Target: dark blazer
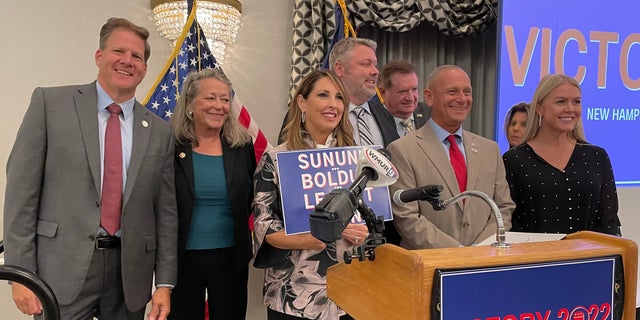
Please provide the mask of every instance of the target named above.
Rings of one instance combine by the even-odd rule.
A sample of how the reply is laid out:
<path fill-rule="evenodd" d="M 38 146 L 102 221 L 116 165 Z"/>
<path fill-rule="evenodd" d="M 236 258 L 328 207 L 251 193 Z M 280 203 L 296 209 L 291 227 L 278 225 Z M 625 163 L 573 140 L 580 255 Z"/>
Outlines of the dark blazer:
<path fill-rule="evenodd" d="M 7 163 L 7 178 L 4 219 L 5 260 L 7 264 L 20 266 L 37 273 L 51 286 L 60 304 L 69 304 L 77 297 L 85 280 L 95 249 L 95 240 L 100 224 L 101 167 L 96 82 L 84 85 L 47 88 L 37 88 L 34 92 Z M 121 236 L 122 242 L 121 259 L 124 296 L 128 310 L 139 310 L 145 306 L 151 297 L 152 280 L 154 275 L 157 284 L 176 284 L 176 250 L 177 220 L 173 166 L 174 145 L 170 125 L 136 102 L 134 106 L 132 147 L 122 205 Z"/>
<path fill-rule="evenodd" d="M 253 199 L 253 177 L 256 167 L 255 153 L 251 141 L 238 148 L 231 148 L 224 138 L 222 138 L 224 168 L 229 200 L 235 223 L 234 227 L 235 245 L 234 250 L 236 267 L 240 269 L 248 268 L 248 264 L 252 256 L 252 250 L 251 233 L 249 227 L 249 220 L 251 212 L 251 203 Z M 177 145 L 175 149 L 175 175 L 176 197 L 179 217 L 178 230 L 178 272 L 182 271 L 182 266 L 188 234 L 190 230 L 194 199 L 194 172 L 192 158 L 192 146 L 188 145 Z"/>
<path fill-rule="evenodd" d="M 385 147 L 392 142 L 398 138 L 399 138 L 393 117 L 380 102 L 376 96 L 368 101 L 370 111 L 382 134 L 383 142 L 383 147 Z"/>
<path fill-rule="evenodd" d="M 415 125 L 416 123 L 415 129 L 419 129 L 420 128 L 427 122 L 431 115 L 431 109 L 423 102 L 418 102 L 416 109 L 414 111 L 414 119 Z"/>
<path fill-rule="evenodd" d="M 394 117 L 379 101 L 375 96 L 369 103 L 370 108 L 382 132 L 385 146 L 399 138 Z M 430 118 L 431 112 L 430 108 L 423 102 L 418 102 L 417 106 L 414 112 L 415 129 L 422 127 L 427 121 Z"/>

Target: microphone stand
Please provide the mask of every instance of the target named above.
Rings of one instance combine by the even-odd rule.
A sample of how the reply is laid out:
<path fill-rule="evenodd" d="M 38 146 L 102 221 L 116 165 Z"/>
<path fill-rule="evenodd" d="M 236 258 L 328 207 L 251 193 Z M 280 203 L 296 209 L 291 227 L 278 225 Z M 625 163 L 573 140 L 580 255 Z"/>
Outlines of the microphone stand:
<path fill-rule="evenodd" d="M 502 216 L 496 203 L 486 194 L 480 191 L 472 190 L 468 190 L 449 199 L 443 201 L 441 200 L 436 203 L 430 202 L 435 210 L 442 210 L 452 204 L 459 202 L 459 201 L 469 197 L 475 197 L 479 198 L 483 200 L 490 206 L 497 223 L 496 242 L 492 243 L 491 246 L 499 248 L 507 248 L 511 247 L 511 244 L 506 242 L 506 233 Z"/>
<path fill-rule="evenodd" d="M 359 246 L 354 247 L 350 252 L 346 250 L 343 257 L 346 264 L 350 264 L 355 257 L 360 261 L 362 261 L 366 258 L 370 261 L 375 261 L 375 254 L 374 249 L 378 246 L 386 243 L 386 239 L 383 234 L 384 228 L 384 220 L 383 216 L 378 216 L 376 217 L 372 209 L 367 206 L 360 195 L 357 199 L 357 208 L 366 223 L 369 234 L 363 243 Z"/>

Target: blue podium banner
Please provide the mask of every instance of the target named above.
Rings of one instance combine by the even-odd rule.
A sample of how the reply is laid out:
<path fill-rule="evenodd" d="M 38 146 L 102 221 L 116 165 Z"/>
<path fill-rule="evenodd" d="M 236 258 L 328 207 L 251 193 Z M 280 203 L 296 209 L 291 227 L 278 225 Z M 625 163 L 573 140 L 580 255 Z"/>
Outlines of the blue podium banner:
<path fill-rule="evenodd" d="M 554 319 L 577 320 L 612 320 L 614 293 L 615 257 L 577 260 L 540 264 L 534 264 L 461 271 L 443 271 L 440 277 L 441 319 L 496 320 L 545 320 Z"/>
<path fill-rule="evenodd" d="M 361 146 L 352 147 L 330 148 L 280 152 L 276 154 L 280 185 L 281 200 L 286 234 L 295 234 L 309 232 L 309 215 L 324 196 L 334 189 L 339 188 L 347 189 L 358 176 L 357 166 L 362 148 Z M 362 197 L 364 201 L 374 212 L 376 216 L 382 215 L 386 221 L 392 219 L 390 198 L 388 188 L 384 187 L 367 187 L 363 192 Z M 352 223 L 365 223 L 359 213 L 355 212 Z"/>

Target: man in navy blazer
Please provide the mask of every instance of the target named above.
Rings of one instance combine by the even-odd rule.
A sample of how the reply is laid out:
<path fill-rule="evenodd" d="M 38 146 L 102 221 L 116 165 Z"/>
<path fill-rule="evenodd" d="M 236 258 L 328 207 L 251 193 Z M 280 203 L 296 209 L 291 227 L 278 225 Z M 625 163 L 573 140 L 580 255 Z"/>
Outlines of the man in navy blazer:
<path fill-rule="evenodd" d="M 381 96 L 384 103 L 384 108 L 392 115 L 390 124 L 396 135 L 396 139 L 406 135 L 411 131 L 415 130 L 423 126 L 430 117 L 431 111 L 427 105 L 422 102 L 418 102 L 418 78 L 415 67 L 409 62 L 404 60 L 392 60 L 384 65 L 380 72 L 378 85 Z M 404 125 L 403 122 L 410 122 Z"/>
<path fill-rule="evenodd" d="M 404 136 L 410 132 L 423 126 L 429 118 L 431 113 L 430 109 L 423 103 L 418 101 L 418 79 L 415 67 L 407 61 L 403 60 L 394 60 L 385 64 L 381 70 L 379 77 L 379 82 L 378 86 L 384 105 L 377 101 L 370 101 L 369 103 L 373 110 L 383 110 L 387 111 L 387 115 L 377 117 L 384 120 L 380 123 L 382 131 L 385 132 L 387 137 L 391 137 L 392 141 Z M 385 226 L 384 235 L 388 243 L 399 245 L 401 241 L 401 237 L 396 230 L 393 221 L 386 221 Z M 409 121 L 411 127 L 407 129 L 406 121 Z"/>
<path fill-rule="evenodd" d="M 5 260 L 7 264 L 23 267 L 36 273 L 51 286 L 58 300 L 62 319 L 142 319 L 151 294 L 154 274 L 157 288 L 153 294 L 150 319 L 165 319 L 170 310 L 170 289 L 176 281 L 177 218 L 173 166 L 174 147 L 169 125 L 135 100 L 135 90 L 146 74 L 146 62 L 150 54 L 147 30 L 121 18 L 110 18 L 101 29 L 99 49 L 94 53 L 98 70 L 97 81 L 84 85 L 35 89 L 7 163 L 7 181 L 4 216 Z M 118 104 L 123 111 L 119 116 L 122 146 L 123 180 L 120 228 L 110 234 L 101 224 L 101 211 L 105 130 L 109 112 L 106 107 L 113 103 Z M 43 308 L 32 292 L 21 284 L 12 283 L 14 302 L 22 312 L 29 315 L 40 314 Z"/>
<path fill-rule="evenodd" d="M 349 95 L 350 102 L 349 109 L 349 119 L 354 129 L 354 137 L 357 145 L 367 145 L 360 140 L 355 110 L 358 106 L 364 109 L 364 118 L 371 131 L 374 145 L 386 146 L 398 137 L 393 130 L 389 130 L 388 123 L 392 121 L 391 116 L 379 102 L 376 96 L 376 88 L 379 72 L 377 68 L 377 58 L 375 52 L 377 44 L 374 40 L 350 37 L 341 39 L 332 46 L 329 58 L 329 68 L 341 78 Z"/>

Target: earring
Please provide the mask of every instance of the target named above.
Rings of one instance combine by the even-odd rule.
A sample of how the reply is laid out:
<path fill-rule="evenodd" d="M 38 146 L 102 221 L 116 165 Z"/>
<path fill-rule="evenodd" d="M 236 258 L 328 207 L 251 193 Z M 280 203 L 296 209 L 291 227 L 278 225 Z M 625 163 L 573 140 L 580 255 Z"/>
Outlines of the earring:
<path fill-rule="evenodd" d="M 301 122 L 304 124 L 306 121 L 306 113 L 304 112 L 302 112 L 301 118 Z"/>
<path fill-rule="evenodd" d="M 191 120 L 192 120 L 193 115 L 193 111 L 187 111 L 187 118 Z"/>
<path fill-rule="evenodd" d="M 542 115 L 539 115 L 538 127 L 541 127 L 542 123 L 541 120 L 542 122 Z"/>

